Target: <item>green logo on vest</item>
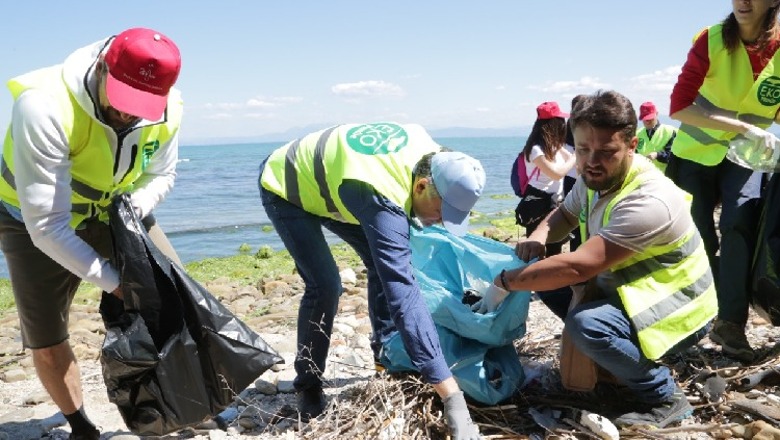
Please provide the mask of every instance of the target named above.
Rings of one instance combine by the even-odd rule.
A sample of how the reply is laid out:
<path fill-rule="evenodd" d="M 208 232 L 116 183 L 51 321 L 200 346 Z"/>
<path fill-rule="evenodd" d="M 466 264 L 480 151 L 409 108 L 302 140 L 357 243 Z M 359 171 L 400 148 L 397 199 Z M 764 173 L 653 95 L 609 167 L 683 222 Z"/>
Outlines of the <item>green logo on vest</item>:
<path fill-rule="evenodd" d="M 376 123 L 360 125 L 349 130 L 346 137 L 348 146 L 358 153 L 369 155 L 386 154 L 396 152 L 407 145 L 408 136 L 405 130 L 399 125 L 390 123 Z"/>
<path fill-rule="evenodd" d="M 145 144 L 142 149 L 142 170 L 146 169 L 151 158 L 154 153 L 158 150 L 160 145 L 158 140 L 154 140 Z"/>
<path fill-rule="evenodd" d="M 780 103 L 780 77 L 775 76 L 771 76 L 762 81 L 759 86 L 757 92 L 757 98 L 762 105 L 769 106 L 774 106 Z"/>

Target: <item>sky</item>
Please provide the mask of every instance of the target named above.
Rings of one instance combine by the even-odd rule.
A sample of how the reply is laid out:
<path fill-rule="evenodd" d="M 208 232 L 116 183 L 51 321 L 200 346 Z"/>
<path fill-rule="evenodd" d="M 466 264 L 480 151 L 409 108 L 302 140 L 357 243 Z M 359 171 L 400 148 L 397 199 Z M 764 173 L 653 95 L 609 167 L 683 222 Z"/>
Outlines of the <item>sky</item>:
<path fill-rule="evenodd" d="M 643 101 L 654 101 L 662 115 L 668 115 L 669 96 L 696 32 L 723 19 L 731 10 L 731 2 L 720 0 L 659 0 L 640 2 L 622 0 L 496 1 L 427 0 L 365 1 L 263 1 L 137 0 L 133 2 L 26 0 L 6 9 L 0 53 L 0 77 L 5 81 L 19 74 L 61 62 L 74 50 L 131 27 L 149 27 L 169 36 L 181 49 L 183 66 L 177 86 L 186 102 L 180 137 L 183 145 L 275 135 L 305 127 L 323 128 L 332 124 L 386 120 L 421 124 L 430 129 L 457 127 L 504 129 L 532 125 L 536 106 L 543 101 L 556 101 L 568 112 L 572 96 L 612 88 L 628 96 L 637 109 Z M 7 127 L 13 102 L 5 87 L 0 93 L 0 127 Z"/>

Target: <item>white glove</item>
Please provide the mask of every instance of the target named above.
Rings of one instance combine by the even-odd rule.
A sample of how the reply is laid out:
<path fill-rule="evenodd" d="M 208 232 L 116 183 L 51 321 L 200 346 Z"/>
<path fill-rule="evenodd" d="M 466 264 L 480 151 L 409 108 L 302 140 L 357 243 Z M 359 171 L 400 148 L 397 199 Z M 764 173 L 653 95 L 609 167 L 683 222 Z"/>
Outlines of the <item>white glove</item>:
<path fill-rule="evenodd" d="M 481 299 L 471 307 L 471 310 L 477 313 L 481 314 L 494 312 L 504 300 L 510 292 L 494 284 L 491 284 Z"/>
<path fill-rule="evenodd" d="M 780 151 L 780 147 L 776 149 L 776 146 L 780 141 L 775 135 L 765 130 L 755 126 L 751 126 L 744 134 L 745 137 L 750 140 L 755 142 L 758 148 L 758 151 L 762 153 L 761 157 L 775 157 L 778 153 L 775 151 Z"/>

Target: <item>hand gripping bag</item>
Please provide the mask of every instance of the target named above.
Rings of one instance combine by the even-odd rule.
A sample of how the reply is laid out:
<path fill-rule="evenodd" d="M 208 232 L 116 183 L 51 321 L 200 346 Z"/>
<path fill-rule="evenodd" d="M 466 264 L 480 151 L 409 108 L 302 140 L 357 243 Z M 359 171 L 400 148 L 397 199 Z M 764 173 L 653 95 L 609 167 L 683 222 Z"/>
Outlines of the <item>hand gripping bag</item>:
<path fill-rule="evenodd" d="M 267 369 L 283 360 L 262 338 L 234 315 L 204 288 L 158 250 L 135 215 L 126 194 L 115 198 L 110 211 L 110 222 L 114 244 L 114 261 L 120 273 L 120 286 L 124 294 L 123 301 L 105 292 L 100 309 L 107 331 L 102 348 L 101 364 L 110 402 L 116 404 L 128 428 L 135 434 L 160 436 L 200 422 L 218 413 L 233 402 L 233 398 Z"/>
<path fill-rule="evenodd" d="M 514 255 L 514 250 L 506 244 L 471 234 L 461 237 L 454 236 L 441 227 L 433 226 L 420 231 L 411 230 L 412 262 L 414 273 L 424 299 L 436 325 L 443 353 L 457 382 L 466 395 L 482 403 L 495 404 L 510 397 L 524 380 L 524 373 L 513 345 L 514 340 L 525 335 L 530 298 L 530 292 L 512 292 L 494 312 L 479 314 L 472 312 L 469 305 L 463 303 L 464 290 L 478 288 L 480 283 L 491 283 L 496 275 L 503 269 L 522 267 L 525 263 Z M 398 333 L 394 333 L 383 345 L 382 362 L 390 372 L 415 370 Z"/>

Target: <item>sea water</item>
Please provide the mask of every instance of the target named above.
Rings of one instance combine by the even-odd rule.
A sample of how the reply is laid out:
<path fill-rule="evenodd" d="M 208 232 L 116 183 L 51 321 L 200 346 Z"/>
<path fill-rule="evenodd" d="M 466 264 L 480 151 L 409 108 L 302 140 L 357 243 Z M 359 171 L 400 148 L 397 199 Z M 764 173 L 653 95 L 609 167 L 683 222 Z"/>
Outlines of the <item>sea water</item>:
<path fill-rule="evenodd" d="M 173 190 L 155 211 L 155 216 L 184 263 L 210 258 L 237 255 L 242 244 L 248 245 L 251 253 L 257 251 L 261 246 L 268 245 L 277 250 L 284 248 L 278 235 L 274 232 L 262 206 L 257 185 L 259 165 L 268 154 L 284 143 L 268 143 L 180 146 L 176 180 Z M 474 209 L 480 213 L 493 214 L 505 212 L 510 215 L 518 200 L 513 195 L 509 180 L 512 162 L 525 142 L 524 138 L 493 137 L 489 138 L 436 138 L 442 146 L 469 154 L 481 161 L 487 177 L 485 191 Z M 0 257 L 0 277 L 8 278 L 4 257 Z M 334 243 L 340 240 L 328 232 L 327 238 Z"/>

